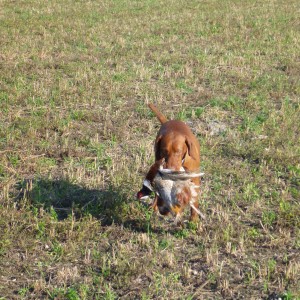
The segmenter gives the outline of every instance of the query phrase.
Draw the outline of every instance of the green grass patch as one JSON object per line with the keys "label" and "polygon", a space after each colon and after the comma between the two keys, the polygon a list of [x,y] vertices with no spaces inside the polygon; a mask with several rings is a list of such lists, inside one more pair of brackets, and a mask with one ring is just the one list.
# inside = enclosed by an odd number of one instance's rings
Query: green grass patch
{"label": "green grass patch", "polygon": [[[300,116],[299,83],[299,1],[220,1],[132,1],[34,0],[15,3],[5,0],[1,5],[0,39],[1,47],[0,61],[0,294],[3,299],[206,299],[298,299],[300,287],[299,227],[300,167],[299,122]],[[201,143],[201,169],[205,174],[202,180],[199,208],[206,218],[197,224],[188,222],[189,210],[184,211],[182,227],[174,226],[172,216],[164,217],[157,214],[134,198],[154,157],[153,145],[160,123],[146,105],[153,101],[167,117],[182,120],[189,125]]]}

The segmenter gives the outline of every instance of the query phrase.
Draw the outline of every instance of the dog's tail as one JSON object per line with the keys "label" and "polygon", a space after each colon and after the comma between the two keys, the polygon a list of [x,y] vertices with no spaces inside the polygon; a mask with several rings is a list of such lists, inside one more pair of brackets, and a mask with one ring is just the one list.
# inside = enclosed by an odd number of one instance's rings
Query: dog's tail
{"label": "dog's tail", "polygon": [[162,124],[167,122],[168,121],[166,117],[155,107],[157,106],[155,106],[151,103],[147,105],[149,106],[149,107],[154,113],[161,123]]}

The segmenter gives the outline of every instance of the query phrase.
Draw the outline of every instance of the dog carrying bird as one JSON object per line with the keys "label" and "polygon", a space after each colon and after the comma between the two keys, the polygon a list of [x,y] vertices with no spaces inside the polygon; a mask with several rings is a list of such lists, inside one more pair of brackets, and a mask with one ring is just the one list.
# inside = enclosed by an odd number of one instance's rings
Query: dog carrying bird
{"label": "dog carrying bird", "polygon": [[156,194],[152,205],[153,209],[158,211],[163,215],[170,213],[175,216],[175,223],[180,222],[181,216],[183,211],[186,206],[190,206],[191,210],[191,221],[197,221],[199,217],[205,218],[198,208],[198,200],[200,189],[200,178],[204,173],[199,173],[200,165],[200,145],[196,138],[190,129],[184,122],[173,120],[169,121],[153,104],[149,104],[150,109],[155,113],[162,125],[157,135],[155,142],[155,162],[150,168],[144,181],[142,189],[137,194],[137,198],[142,199],[150,195],[153,190]]}

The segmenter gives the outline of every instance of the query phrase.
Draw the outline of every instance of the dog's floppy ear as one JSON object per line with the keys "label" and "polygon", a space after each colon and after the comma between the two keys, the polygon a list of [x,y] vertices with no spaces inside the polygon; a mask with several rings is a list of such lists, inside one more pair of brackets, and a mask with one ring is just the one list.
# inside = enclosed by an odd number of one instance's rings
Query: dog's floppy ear
{"label": "dog's floppy ear", "polygon": [[155,153],[155,160],[158,160],[162,158],[162,154],[160,152],[160,148],[162,147],[160,147],[162,136],[163,135],[158,135],[155,141],[155,148],[154,146]]}
{"label": "dog's floppy ear", "polygon": [[185,141],[188,149],[188,153],[190,157],[191,156],[194,160],[197,160],[199,155],[198,149],[196,147],[193,143],[189,138],[185,138],[187,139]]}

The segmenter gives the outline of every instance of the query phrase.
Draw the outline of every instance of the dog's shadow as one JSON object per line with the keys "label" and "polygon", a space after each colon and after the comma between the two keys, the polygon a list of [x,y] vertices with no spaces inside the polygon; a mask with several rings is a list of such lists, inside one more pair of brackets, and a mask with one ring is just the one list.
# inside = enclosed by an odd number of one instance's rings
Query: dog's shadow
{"label": "dog's shadow", "polygon": [[[24,202],[34,210],[44,210],[58,220],[62,221],[70,216],[80,219],[85,216],[90,215],[99,220],[102,226],[109,226],[114,223],[135,232],[146,233],[150,231],[153,233],[161,233],[166,230],[158,224],[158,220],[162,218],[153,213],[151,219],[148,219],[150,211],[146,206],[139,203],[133,205],[139,205],[142,211],[139,217],[132,212],[128,214],[128,208],[132,203],[133,199],[129,199],[126,193],[115,187],[111,186],[106,189],[90,189],[87,187],[81,186],[66,179],[58,179],[54,180],[41,178],[32,180],[24,180],[17,185],[18,194],[15,199],[19,206]],[[145,216],[142,218],[144,209]],[[177,233],[177,229],[173,232]]]}
{"label": "dog's shadow", "polygon": [[42,208],[47,211],[55,215],[58,220],[63,220],[67,218],[71,215],[75,215],[77,217],[81,217],[85,215],[91,215],[100,220],[102,225],[109,225],[115,222],[121,222],[121,216],[120,214],[122,205],[126,202],[126,195],[116,188],[112,187],[104,190],[94,189],[90,189],[76,184],[64,179],[51,180],[49,179],[39,179],[35,180],[24,180],[18,184],[19,195],[16,197],[16,201],[20,203],[25,199],[28,201],[33,209],[38,209]]}

